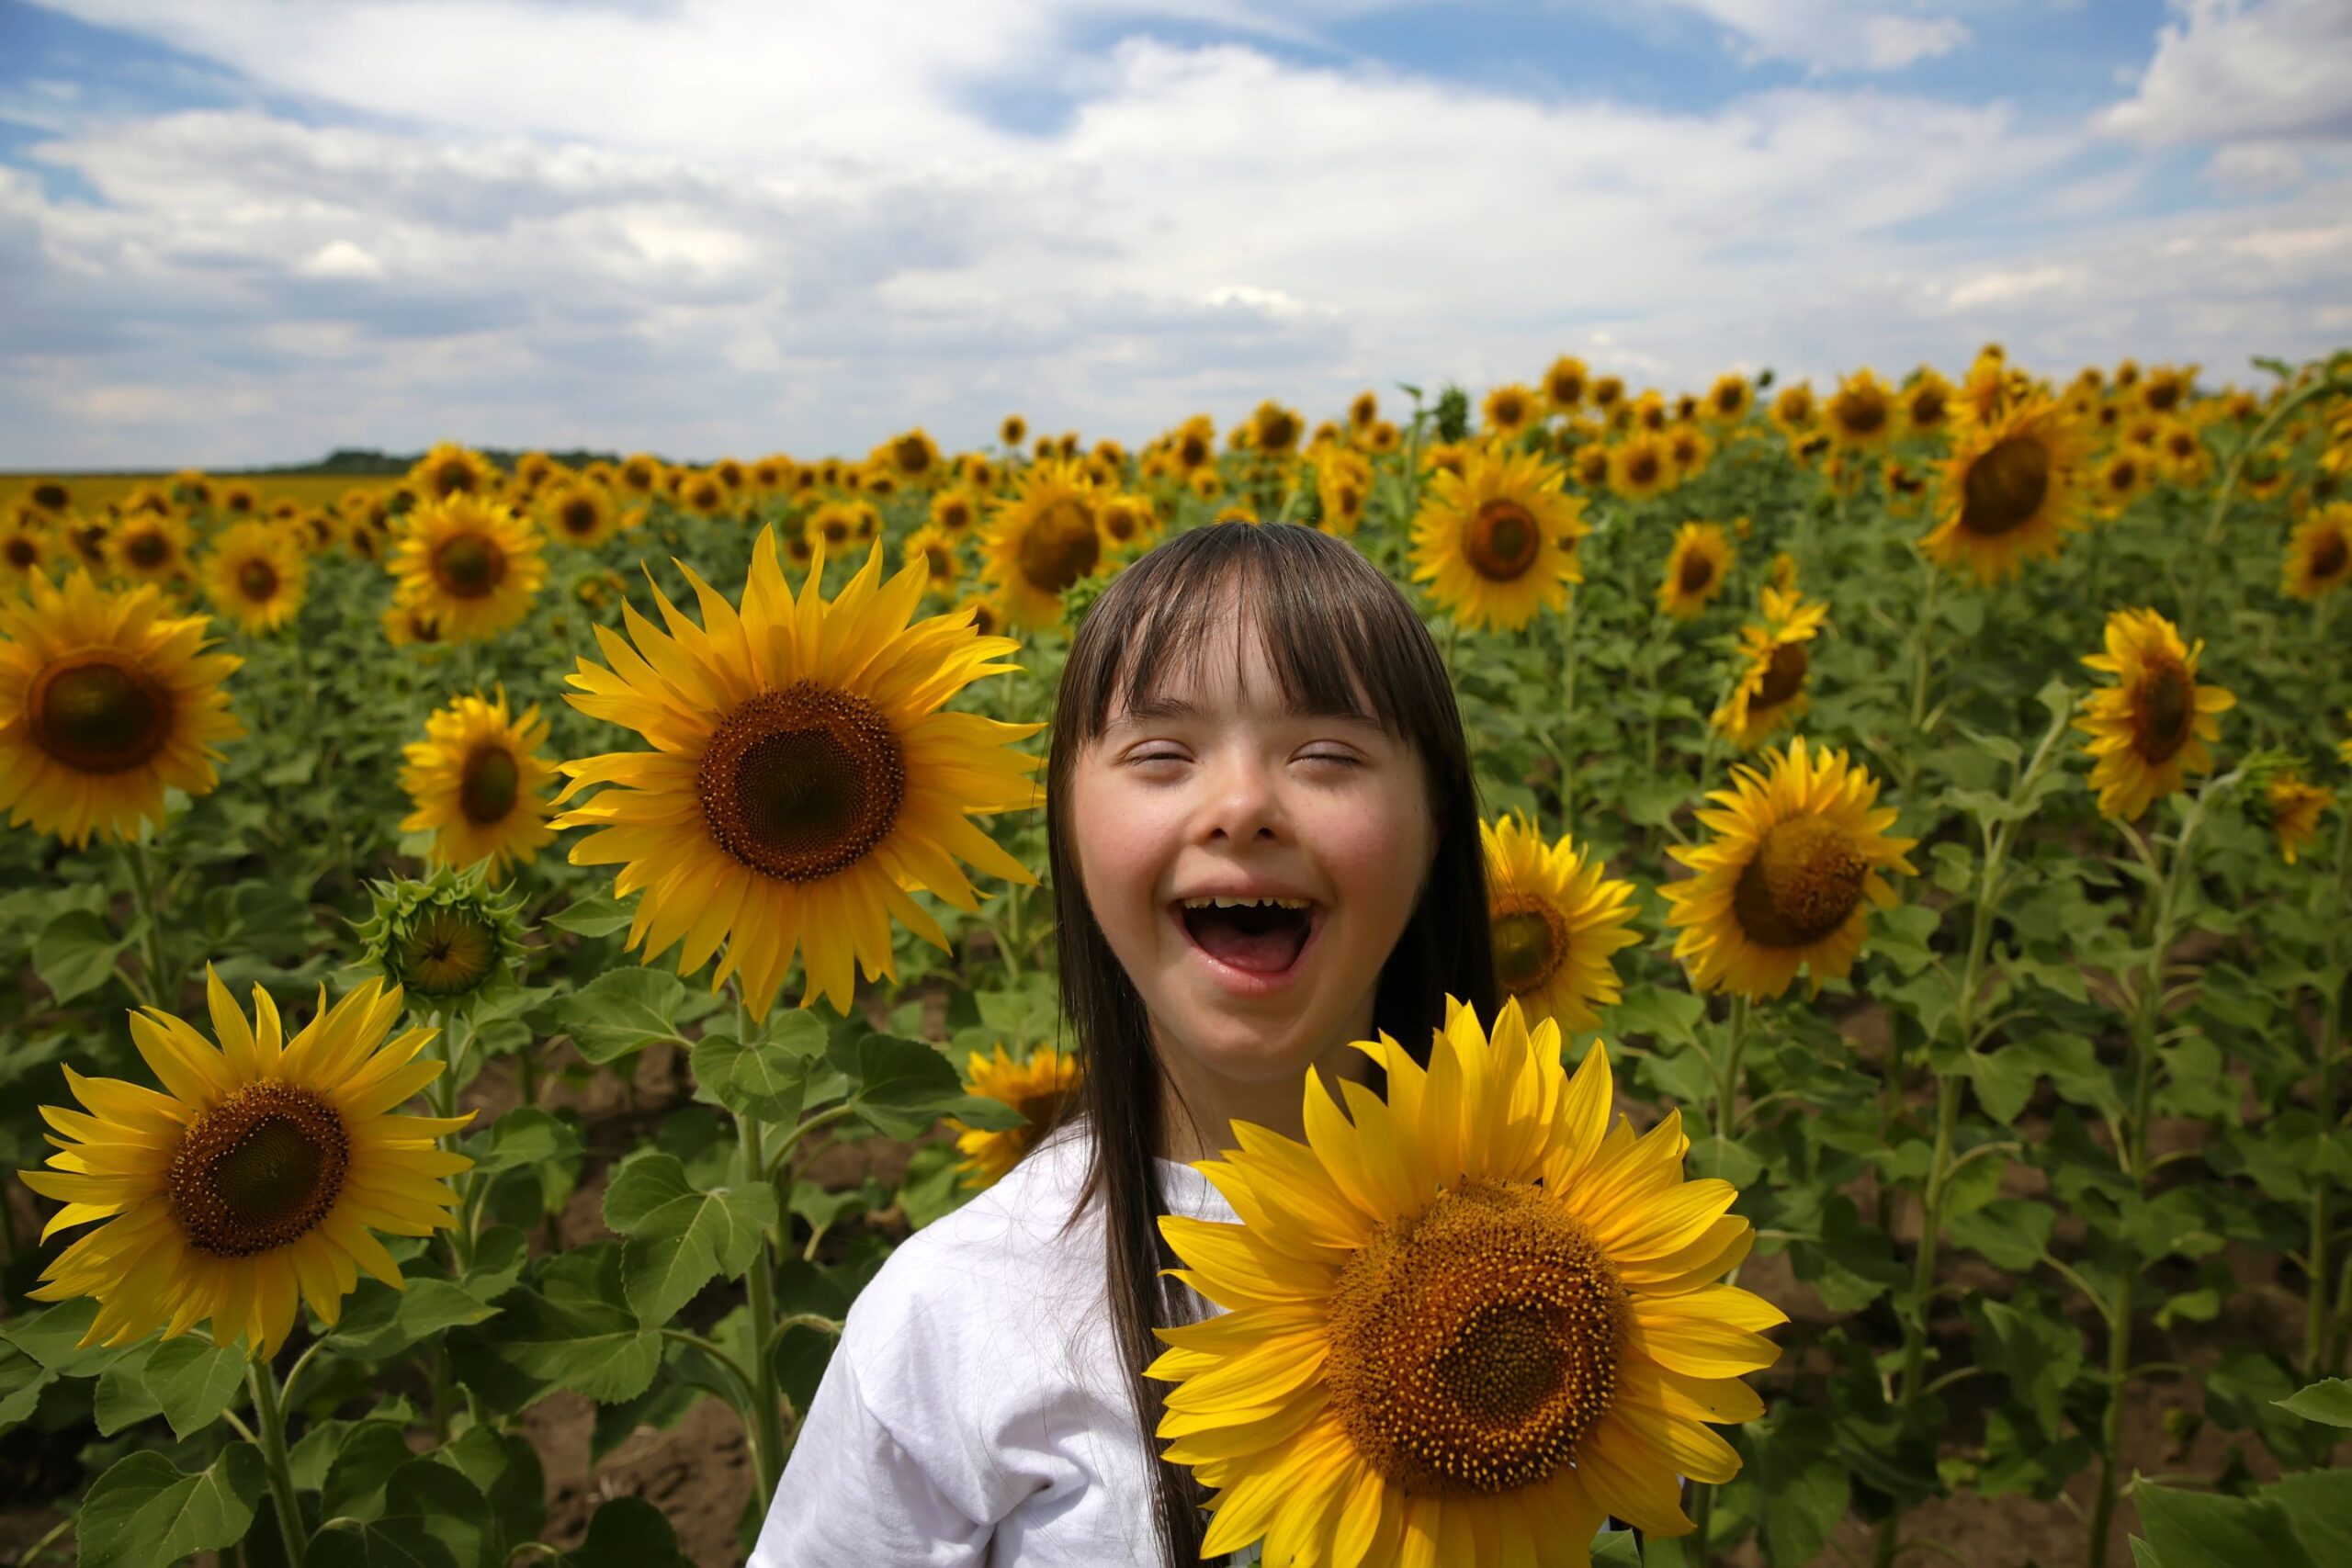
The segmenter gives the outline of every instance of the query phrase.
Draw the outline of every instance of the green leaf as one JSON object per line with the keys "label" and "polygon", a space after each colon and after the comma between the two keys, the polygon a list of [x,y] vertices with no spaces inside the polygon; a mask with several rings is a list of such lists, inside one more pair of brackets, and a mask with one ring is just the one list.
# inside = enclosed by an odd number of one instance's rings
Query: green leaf
{"label": "green leaf", "polygon": [[869,1032],[857,1043],[858,1082],[852,1098],[857,1119],[883,1136],[910,1139],[922,1135],[943,1116],[956,1113],[967,1099],[957,1073],[938,1049],[924,1041]]}
{"label": "green leaf", "polygon": [[83,1347],[78,1343],[96,1320],[97,1302],[85,1297],[56,1304],[38,1313],[0,1323],[0,1337],[51,1371],[68,1377],[93,1377],[125,1354],[123,1348],[100,1346]]}
{"label": "green leaf", "polygon": [[1850,1492],[1849,1475],[1834,1452],[1834,1434],[1826,1412],[1787,1405],[1759,1442],[1755,1483],[1761,1501],[1761,1541],[1770,1568],[1805,1568],[1822,1552],[1833,1529],[1847,1513]]}
{"label": "green leaf", "polygon": [[96,1480],[85,1496],[75,1529],[83,1568],[163,1568],[198,1551],[219,1551],[244,1539],[264,1485],[264,1467],[258,1450],[240,1441],[226,1447],[209,1468],[186,1474],[160,1453],[146,1450],[125,1456]]}
{"label": "green leaf", "polygon": [[1662,1041],[1686,1044],[1696,1043],[1698,1025],[1705,1011],[1704,1000],[1688,992],[1645,985],[1631,987],[1618,1005],[1609,1010],[1608,1024],[1612,1037],[1646,1036]]}
{"label": "green leaf", "polygon": [[119,1359],[100,1372],[92,1393],[92,1415],[101,1435],[110,1436],[160,1413],[160,1406],[143,1381],[142,1371],[150,1347],[143,1345],[132,1347]]}
{"label": "green leaf", "polygon": [[30,1417],[38,1407],[43,1391],[59,1376],[12,1345],[0,1346],[0,1432]]}
{"label": "green leaf", "polygon": [[639,1497],[624,1496],[606,1501],[596,1509],[582,1546],[560,1559],[562,1568],[676,1568],[684,1562],[678,1551],[674,1530],[659,1507]]}
{"label": "green leaf", "polygon": [[2162,1568],[2239,1568],[2258,1562],[2264,1568],[2315,1568],[2312,1560],[2297,1537],[2284,1506],[2269,1498],[2245,1498],[2182,1491],[2143,1480],[2136,1483],[2132,1493],[2147,1541]]}
{"label": "green leaf", "polygon": [[558,1027],[570,1034],[582,1058],[594,1064],[608,1063],[659,1041],[677,1039],[677,1019],[686,993],[683,983],[671,972],[639,966],[608,971],[553,1006]]}
{"label": "green leaf", "polygon": [[130,942],[115,931],[103,916],[89,910],[72,909],[60,914],[44,926],[33,943],[33,967],[59,1002],[66,1002],[100,987],[112,976],[117,957]]}
{"label": "green leaf", "polygon": [[622,1287],[622,1247],[609,1242],[576,1248],[544,1264],[533,1287],[518,1287],[501,1299],[501,1315],[480,1331],[499,1357],[541,1381],[568,1386],[601,1403],[619,1403],[645,1392],[660,1368],[662,1350],[658,1335],[642,1329]]}
{"label": "green leaf", "polygon": [[2339,1378],[2329,1378],[2309,1385],[2290,1396],[2271,1402],[2291,1413],[2310,1420],[2339,1427],[2352,1427],[2352,1383]]}
{"label": "green leaf", "polygon": [[1590,1549],[1589,1560],[1594,1568],[1643,1568],[1642,1559],[1632,1530],[1609,1530],[1595,1538]]}
{"label": "green leaf", "polygon": [[184,1439],[209,1426],[232,1404],[244,1386],[245,1354],[234,1348],[223,1349],[193,1336],[184,1335],[157,1345],[147,1356],[143,1375],[147,1386],[175,1436]]}
{"label": "green leaf", "polygon": [[1975,1252],[1998,1268],[2020,1273],[2036,1266],[2054,1232],[2057,1214],[2050,1206],[2028,1200],[1997,1199],[1974,1211],[1947,1218],[1946,1232],[1956,1245]]}
{"label": "green leaf", "polygon": [[330,1465],[322,1492],[322,1517],[343,1516],[363,1520],[379,1519],[385,1512],[384,1488],[394,1472],[414,1457],[407,1443],[403,1426],[389,1420],[372,1419],[356,1422],[345,1435]]}
{"label": "green leaf", "polygon": [[302,1568],[459,1568],[456,1556],[429,1532],[424,1519],[410,1517],[384,1521],[339,1523],[318,1533],[305,1555]]}
{"label": "green leaf", "polygon": [[2288,1515],[2290,1524],[2315,1563],[2352,1563],[2352,1471],[2331,1469],[2306,1471],[2290,1474],[2263,1489],[2262,1495],[2278,1504]]}
{"label": "green leaf", "polygon": [[739,1277],[755,1258],[761,1232],[778,1218],[775,1188],[768,1182],[709,1191],[695,1190],[674,1157],[659,1153],[638,1156],[623,1165],[609,1185],[605,1202],[605,1224],[629,1239],[623,1251],[622,1280],[627,1300],[642,1324],[658,1327],[676,1314],[712,1277]]}
{"label": "green leaf", "polygon": [[828,1037],[823,1023],[812,1016],[797,1010],[774,1017],[763,1035],[746,1044],[723,1031],[707,1034],[694,1047],[692,1062],[700,1098],[711,1100],[738,1115],[763,1122],[787,1123],[797,1120],[804,1107],[810,1070],[821,1063]]}
{"label": "green leaf", "polygon": [[561,912],[546,918],[542,922],[546,926],[587,938],[602,938],[628,929],[634,918],[635,899],[625,905],[607,893],[598,893],[573,901]]}
{"label": "green leaf", "polygon": [[537,1107],[519,1107],[503,1113],[485,1134],[468,1141],[467,1151],[476,1161],[474,1179],[499,1174],[506,1170],[577,1156],[582,1146],[577,1126]]}
{"label": "green leaf", "polygon": [[385,1487],[385,1515],[388,1519],[414,1518],[423,1521],[426,1533],[440,1543],[462,1568],[499,1568],[504,1558],[498,1528],[488,1503],[476,1484],[457,1467],[436,1458],[413,1458],[394,1472]]}

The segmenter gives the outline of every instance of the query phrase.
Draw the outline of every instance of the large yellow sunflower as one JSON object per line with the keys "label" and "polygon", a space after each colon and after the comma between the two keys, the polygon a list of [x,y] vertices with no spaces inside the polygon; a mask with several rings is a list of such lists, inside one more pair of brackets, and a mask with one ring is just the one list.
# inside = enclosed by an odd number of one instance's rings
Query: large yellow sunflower
{"label": "large yellow sunflower", "polygon": [[1487,869],[1492,942],[1500,987],[1533,1020],[1553,1019],[1569,1032],[1599,1028],[1596,1007],[1614,1005],[1623,993],[1609,955],[1641,940],[1631,928],[1634,914],[1632,884],[1606,878],[1605,868],[1566,835],[1549,845],[1531,823],[1515,815],[1480,828]]}
{"label": "large yellow sunflower", "polygon": [[308,560],[298,539],[281,525],[253,518],[223,530],[197,563],[197,575],[206,596],[221,614],[248,634],[260,635],[275,631],[299,613],[306,592]]}
{"label": "large yellow sunflower", "polygon": [[2088,440],[2058,402],[2033,397],[1988,423],[1971,422],[1960,446],[1944,467],[1944,520],[1919,541],[1919,547],[1940,567],[1967,565],[1975,581],[1983,584],[2016,576],[2029,558],[2056,557],[2067,532],[2084,527]]}
{"label": "large yellow sunflower", "polygon": [[1898,812],[1874,807],[1880,784],[1842,751],[1809,750],[1801,737],[1770,756],[1764,773],[1744,765],[1734,768],[1734,788],[1708,795],[1719,807],[1697,814],[1713,836],[1702,845],[1670,847],[1668,853],[1697,874],[1660,888],[1672,906],[1668,923],[1679,929],[1674,954],[1689,963],[1694,985],[1759,998],[1778,997],[1804,968],[1815,993],[1826,980],[1845,977],[1866,941],[1868,909],[1896,902],[1883,872],[1916,873],[1904,855],[1917,840],[1888,837]]}
{"label": "large yellow sunflower", "polygon": [[447,442],[435,446],[413,465],[407,477],[424,501],[439,501],[462,496],[484,498],[493,494],[499,487],[499,472],[484,457],[459,445]]}
{"label": "large yellow sunflower", "polygon": [[511,865],[530,861],[557,834],[547,823],[552,807],[548,794],[556,770],[537,753],[548,732],[536,705],[512,718],[503,689],[492,702],[476,695],[459,696],[426,719],[426,740],[405,746],[401,784],[416,808],[400,824],[403,831],[433,831],[430,863],[461,868],[488,858],[492,882],[502,881]]}
{"label": "large yellow sunflower", "polygon": [[1697,617],[1722,592],[1736,557],[1735,547],[1721,525],[1707,522],[1686,522],[1679,526],[1657,596],[1659,610],[1679,620]]}
{"label": "large yellow sunflower", "polygon": [[1413,528],[1413,581],[1430,583],[1431,596],[1467,626],[1520,629],[1541,609],[1564,608],[1568,584],[1583,581],[1576,543],[1590,529],[1582,518],[1583,502],[1564,492],[1565,474],[1537,455],[1486,446],[1466,455],[1462,475],[1438,469],[1431,477]]}
{"label": "large yellow sunflower", "polygon": [[2294,597],[2312,601],[2352,580],[2352,503],[2338,502],[2315,511],[2295,527],[2289,542],[2283,570],[2283,591]]}
{"label": "large yellow sunflower", "polygon": [[944,932],[907,894],[922,888],[969,911],[978,897],[956,860],[1019,884],[1036,879],[968,819],[1037,803],[1036,760],[1010,748],[1044,727],[942,710],[946,700],[977,678],[1018,668],[1000,660],[1018,644],[978,635],[961,612],[908,623],[924,591],[924,570],[912,564],[884,582],[878,546],[830,606],[820,595],[824,551],[820,545],[796,604],[779,566],[773,530],[762,529],[740,610],[684,566],[704,615],[699,626],[656,590],[667,636],[625,604],[628,637],[594,628],[612,670],[582,659],[567,700],[584,713],[639,731],[657,749],[565,761],[563,800],[590,784],[612,785],[557,819],[557,828],[600,828],[569,852],[573,864],[619,864],[616,897],[643,889],[628,942],[650,962],[682,942],[680,973],[695,973],[726,942],[713,988],[740,970],[744,1000],[764,1017],[797,950],[806,950],[804,1005],[820,992],[842,1013],[852,1008],[856,969],[895,977],[890,919],[945,951]]}
{"label": "large yellow sunflower", "polygon": [[1079,581],[1095,574],[1109,548],[1101,530],[1100,508],[1104,496],[1076,463],[1054,458],[1040,459],[1023,474],[1016,497],[1001,505],[987,528],[984,573],[1013,626],[1034,628],[1055,625],[1062,615],[1062,594]]}
{"label": "large yellow sunflower", "polygon": [[1714,1280],[1746,1257],[1753,1236],[1727,1181],[1679,1179],[1688,1141],[1674,1111],[1644,1135],[1611,1118],[1613,1084],[1606,1048],[1595,1043],[1572,1078],[1563,1066],[1557,1024],[1528,1025],[1515,1001],[1498,1010],[1490,1044],[1472,1010],[1453,1001],[1421,1067],[1391,1038],[1355,1043],[1387,1070],[1387,1099],[1346,1082],[1344,1116],[1317,1074],[1306,1077],[1304,1143],[1236,1122],[1239,1148],[1195,1166],[1229,1201],[1241,1224],[1164,1216],[1159,1228],[1186,1268],[1173,1273],[1227,1314],[1156,1333],[1169,1346],[1147,1373],[1168,1382],[1165,1455],[1215,1489],[1204,1556],[1263,1540],[1267,1568],[1319,1563],[1582,1565],[1599,1524],[1611,1515],[1660,1537],[1689,1532],[1677,1477],[1717,1484],[1737,1474],[1739,1456],[1708,1424],[1755,1420],[1763,1404],[1740,1380],[1780,1354],[1760,1333],[1787,1320],[1762,1298]]}
{"label": "large yellow sunflower", "polygon": [[1767,586],[1760,594],[1763,620],[1742,628],[1740,653],[1746,663],[1731,694],[1713,716],[1712,723],[1744,750],[1754,749],[1773,734],[1794,724],[1809,708],[1810,653],[1804,645],[1815,637],[1827,616],[1826,602],[1803,600],[1795,586],[1792,561],[1787,587]]}
{"label": "large yellow sunflower", "polygon": [[966,1088],[969,1093],[999,1100],[1023,1113],[1023,1124],[1010,1129],[976,1129],[950,1117],[945,1123],[956,1134],[956,1150],[965,1156],[956,1167],[965,1188],[976,1191],[995,1184],[1035,1147],[1060,1108],[1077,1091],[1081,1075],[1076,1056],[1049,1045],[1039,1045],[1026,1060],[1014,1061],[998,1042],[990,1057],[973,1053],[967,1063]]}
{"label": "large yellow sunflower", "polygon": [[8,807],[10,827],[25,824],[79,847],[95,832],[116,841],[136,835],[141,820],[163,827],[167,787],[202,795],[217,785],[216,742],[244,735],[219,683],[243,661],[233,655],[206,653],[206,616],[174,617],[153,585],[109,592],[78,570],[60,588],[40,574],[28,580],[28,597],[0,597],[0,805]]}
{"label": "large yellow sunflower", "polygon": [[2112,612],[2105,625],[2104,652],[2084,657],[2086,666],[2116,678],[2117,684],[2095,689],[2075,727],[2090,735],[2085,750],[2097,760],[2090,779],[2101,813],[2126,820],[2137,818],[2154,800],[2181,790],[2188,774],[2208,773],[2213,763],[2207,743],[2219,738],[2218,715],[2236,705],[2236,696],[2222,688],[2195,682],[2203,643],[2185,647],[2174,625],[2151,608]]}
{"label": "large yellow sunflower", "polygon": [[100,1306],[82,1345],[125,1345],[160,1327],[168,1339],[209,1319],[212,1340],[225,1348],[243,1337],[265,1359],[287,1339],[302,1300],[330,1326],[362,1269],[396,1289],[405,1288],[400,1267],[370,1231],[418,1237],[452,1225],[458,1199],[445,1179],[471,1168],[470,1158],[435,1146],[474,1117],[435,1119],[391,1114],[444,1069],[441,1060],[418,1056],[436,1032],[420,1027],[385,1042],[402,1008],[402,992],[372,979],[328,1008],[322,986],[311,1021],[288,1042],[269,993],[256,985],[251,1023],[209,965],[207,990],[218,1045],[180,1019],[153,1007],[130,1016],[133,1040],[164,1089],[66,1071],[68,1084],[87,1111],[42,1107],[58,1147],[45,1169],[20,1173],[28,1187],[64,1204],[43,1233],[104,1221],[64,1248],[29,1295],[45,1302],[91,1296]]}
{"label": "large yellow sunflower", "polygon": [[436,619],[444,638],[454,643],[490,637],[522,619],[546,576],[542,533],[532,524],[503,505],[460,495],[423,505],[409,513],[388,565],[396,581],[396,601],[425,610]]}

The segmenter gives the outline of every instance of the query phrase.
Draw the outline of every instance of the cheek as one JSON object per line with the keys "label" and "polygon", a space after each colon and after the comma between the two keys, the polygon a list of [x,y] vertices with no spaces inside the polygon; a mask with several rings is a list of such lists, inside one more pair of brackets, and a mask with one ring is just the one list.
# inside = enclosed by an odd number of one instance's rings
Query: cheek
{"label": "cheek", "polygon": [[1373,928],[1401,930],[1418,897],[1429,857],[1431,829],[1426,809],[1417,795],[1401,795],[1330,812],[1316,824],[1316,856],[1344,903],[1383,918],[1362,927],[1367,938],[1380,933]]}
{"label": "cheek", "polygon": [[1148,805],[1114,788],[1080,786],[1072,793],[1070,829],[1090,908],[1115,947],[1134,939],[1157,914],[1156,893],[1173,850],[1170,835]]}

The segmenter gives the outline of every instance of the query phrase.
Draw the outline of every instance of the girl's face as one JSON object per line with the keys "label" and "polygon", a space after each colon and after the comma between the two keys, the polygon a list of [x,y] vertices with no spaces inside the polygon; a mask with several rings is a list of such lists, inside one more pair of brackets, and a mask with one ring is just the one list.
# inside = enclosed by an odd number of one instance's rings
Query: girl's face
{"label": "girl's face", "polygon": [[[1143,711],[1114,715],[1105,734],[1077,759],[1067,817],[1091,909],[1149,1011],[1160,1060],[1182,1094],[1278,1127],[1297,1127],[1300,1081],[1311,1063],[1340,1067],[1349,1040],[1369,1036],[1378,975],[1409,919],[1434,855],[1434,829],[1419,756],[1369,718],[1291,712],[1255,636],[1248,637],[1237,679],[1235,616],[1229,610],[1187,677],[1169,682]],[[1220,910],[1206,902],[1217,898],[1281,903]]]}

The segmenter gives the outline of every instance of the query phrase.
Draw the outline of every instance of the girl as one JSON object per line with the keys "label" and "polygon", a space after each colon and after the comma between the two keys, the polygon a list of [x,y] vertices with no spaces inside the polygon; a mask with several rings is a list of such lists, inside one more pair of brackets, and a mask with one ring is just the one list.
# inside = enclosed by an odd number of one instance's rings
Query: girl
{"label": "girl", "polygon": [[1424,1056],[1450,992],[1491,1019],[1497,1003],[1476,803],[1461,723],[1440,653],[1398,589],[1346,544],[1309,528],[1231,524],[1198,528],[1149,553],[1107,586],[1078,631],[1059,686],[1047,765],[1048,835],[1063,1010],[1074,1027],[1084,1086],[1031,1154],[1001,1181],[900,1246],[858,1297],[808,1412],[752,1560],[753,1568],[1111,1568],[1199,1564],[1206,1495],[1187,1469],[1159,1459],[1165,1385],[1142,1375],[1161,1348],[1151,1328],[1198,1320],[1208,1304],[1162,1270],[1179,1267],[1155,1224],[1167,1212],[1234,1223],[1234,1212],[1191,1165],[1238,1145],[1230,1122],[1250,1121],[1300,1140],[1306,1073],[1384,1089],[1377,1067],[1348,1043],[1383,1030]]}

